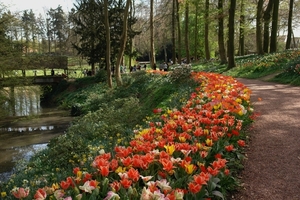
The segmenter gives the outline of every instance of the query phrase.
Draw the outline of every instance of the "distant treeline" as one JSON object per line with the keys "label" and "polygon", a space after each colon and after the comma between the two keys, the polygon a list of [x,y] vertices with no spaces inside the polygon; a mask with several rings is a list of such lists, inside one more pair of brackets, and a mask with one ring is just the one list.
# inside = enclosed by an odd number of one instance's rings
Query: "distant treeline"
{"label": "distant treeline", "polygon": [[39,69],[67,69],[68,67],[68,58],[67,56],[48,54],[28,54],[26,55],[15,59],[10,62],[10,66],[7,66],[7,69],[12,70],[18,70]]}

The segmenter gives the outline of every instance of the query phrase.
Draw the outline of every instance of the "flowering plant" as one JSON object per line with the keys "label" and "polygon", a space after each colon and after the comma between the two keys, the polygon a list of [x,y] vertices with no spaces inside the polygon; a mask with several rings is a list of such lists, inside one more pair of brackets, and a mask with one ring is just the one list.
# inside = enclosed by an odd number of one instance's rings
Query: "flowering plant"
{"label": "flowering plant", "polygon": [[[34,199],[103,199],[107,200],[112,199],[163,199],[167,200],[194,199],[204,199],[225,198],[223,193],[229,187],[235,184],[232,173],[234,160],[241,157],[240,151],[246,145],[242,131],[242,127],[251,121],[252,109],[250,103],[250,97],[251,91],[233,78],[216,74],[199,72],[190,74],[199,85],[181,109],[164,109],[158,108],[153,110],[153,116],[146,126],[134,131],[135,135],[127,146],[116,146],[112,152],[100,151],[91,163],[93,171],[87,171],[79,167],[73,168],[73,175],[65,178],[58,183],[53,183],[52,187],[42,187],[35,192]],[[15,196],[20,199],[26,196]]]}

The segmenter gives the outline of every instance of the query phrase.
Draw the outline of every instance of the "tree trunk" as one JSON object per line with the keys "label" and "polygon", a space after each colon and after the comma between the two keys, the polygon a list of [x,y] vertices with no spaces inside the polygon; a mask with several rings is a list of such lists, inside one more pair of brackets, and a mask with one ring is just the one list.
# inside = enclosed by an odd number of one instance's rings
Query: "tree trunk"
{"label": "tree trunk", "polygon": [[292,31],[293,44],[293,48],[298,48],[299,46],[300,45],[296,44],[296,40],[295,39],[294,33]]}
{"label": "tree trunk", "polygon": [[270,32],[270,26],[269,28],[270,24],[271,14],[273,7],[273,1],[269,1],[268,5],[265,11],[263,16],[264,22],[264,34],[263,49],[264,53],[268,53],[269,51]]}
{"label": "tree trunk", "polygon": [[[128,60],[128,65],[126,70],[129,70],[132,63],[131,64],[132,60],[132,54],[133,50],[134,38],[130,37],[129,46],[129,50],[130,52]],[[129,13],[131,18],[135,17],[133,16],[134,14],[134,0],[132,0],[130,11],[130,13]],[[132,27],[131,20],[129,20],[129,24],[127,25],[131,28]],[[125,65],[126,67],[126,62]]]}
{"label": "tree trunk", "polygon": [[182,60],[181,55],[181,35],[180,18],[179,14],[180,16],[179,9],[179,0],[176,0],[176,5],[177,13],[176,17],[177,15],[177,23],[178,39],[178,49],[177,53],[178,55],[178,59],[177,61],[180,65],[181,63],[181,58]]}
{"label": "tree trunk", "polygon": [[293,8],[294,0],[290,0],[289,4],[289,8],[288,23],[288,31],[286,45],[286,49],[290,49],[291,48],[291,44],[292,28],[292,22],[293,12]]}
{"label": "tree trunk", "polygon": [[273,53],[277,51],[277,38],[278,22],[278,18],[279,4],[279,0],[273,0],[274,4],[273,6],[272,21],[271,39],[270,42],[270,53]]}
{"label": "tree trunk", "polygon": [[262,19],[263,9],[263,5],[264,1],[263,0],[259,0],[258,2],[257,9],[256,26],[256,42],[257,54],[259,55],[263,55],[264,53],[263,49],[262,32]]}
{"label": "tree trunk", "polygon": [[108,0],[104,0],[104,12],[105,22],[106,40],[106,63],[107,77],[108,85],[111,89],[112,87],[112,81],[111,68],[110,55],[111,51],[110,42],[110,28],[109,23],[108,6]]}
{"label": "tree trunk", "polygon": [[234,36],[235,20],[234,22],[235,14],[236,4],[236,0],[231,0],[230,2],[228,26],[229,30],[228,31],[228,64],[227,68],[228,70],[234,68],[235,66],[235,57],[234,40]]}
{"label": "tree trunk", "polygon": [[239,42],[239,54],[240,56],[244,56],[245,54],[245,30],[244,32],[245,28],[245,24],[244,7],[244,0],[242,0],[241,3],[241,8],[240,13],[241,11],[240,18],[240,29],[239,33],[240,31]]}
{"label": "tree trunk", "polygon": [[[132,59],[133,45],[133,40],[131,37],[130,41],[130,45],[129,43],[130,47],[129,46],[130,49],[130,53],[132,54],[129,55],[128,68],[125,70],[129,69],[132,64]],[[150,56],[149,59],[150,61]]]}
{"label": "tree trunk", "polygon": [[122,84],[122,80],[120,71],[120,67],[123,56],[125,50],[127,39],[127,31],[128,23],[127,25],[128,19],[127,21],[129,11],[129,7],[131,3],[131,0],[127,0],[126,5],[124,12],[123,25],[123,30],[121,38],[121,43],[120,48],[117,59],[116,68],[116,82],[118,86],[121,86]]}
{"label": "tree trunk", "polygon": [[227,59],[225,47],[224,38],[224,17],[223,4],[224,0],[218,0],[218,9],[219,13],[218,24],[218,40],[219,52],[220,56],[221,64],[225,64],[227,63]]}
{"label": "tree trunk", "polygon": [[209,0],[206,0],[205,3],[205,54],[206,60],[210,60],[210,56],[209,41],[208,37],[209,35],[209,18],[208,20],[209,14]]}
{"label": "tree trunk", "polygon": [[194,4],[195,8],[196,6],[195,11],[195,25],[194,40],[194,45],[195,43],[194,52],[194,60],[197,61],[198,57],[197,51],[198,49],[198,16],[199,8],[197,0]]}
{"label": "tree trunk", "polygon": [[176,3],[175,1],[177,0],[172,0],[172,59],[173,63],[176,63],[176,22],[175,24],[176,20]]}
{"label": "tree trunk", "polygon": [[154,10],[154,0],[150,0],[150,53],[151,61],[150,59],[152,70],[154,67],[154,65],[156,65],[155,55],[154,40],[154,24],[153,20]]}
{"label": "tree trunk", "polygon": [[186,64],[189,64],[190,62],[190,57],[189,42],[189,36],[188,31],[189,25],[188,27],[189,21],[189,3],[187,0],[185,3],[185,41],[186,57]]}
{"label": "tree trunk", "polygon": [[168,61],[168,59],[167,46],[165,45],[163,45],[164,56],[164,60],[167,64]]}

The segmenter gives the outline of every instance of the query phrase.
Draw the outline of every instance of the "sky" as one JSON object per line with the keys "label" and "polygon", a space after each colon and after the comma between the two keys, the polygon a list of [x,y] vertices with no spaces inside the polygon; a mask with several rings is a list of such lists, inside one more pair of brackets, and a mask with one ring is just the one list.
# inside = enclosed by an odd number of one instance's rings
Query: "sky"
{"label": "sky", "polygon": [[42,14],[43,15],[51,8],[55,9],[56,7],[57,9],[58,5],[61,5],[64,11],[67,12],[71,10],[74,6],[72,5],[77,1],[75,0],[0,0],[1,4],[3,4],[7,6],[9,10],[13,12],[15,11],[19,11],[28,10],[32,9],[35,14],[38,15],[38,13]]}

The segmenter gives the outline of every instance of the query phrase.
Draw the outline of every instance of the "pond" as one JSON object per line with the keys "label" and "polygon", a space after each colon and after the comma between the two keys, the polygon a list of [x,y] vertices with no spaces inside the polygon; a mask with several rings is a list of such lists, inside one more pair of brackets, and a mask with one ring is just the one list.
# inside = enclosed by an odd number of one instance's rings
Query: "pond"
{"label": "pond", "polygon": [[[36,152],[47,147],[47,143],[53,138],[63,134],[70,124],[73,118],[68,111],[60,110],[56,108],[41,106],[40,101],[40,91],[38,86],[32,86],[28,87],[22,87],[11,89],[5,89],[6,94],[10,96],[10,99],[3,104],[1,110],[7,116],[1,116],[0,123],[0,181],[6,181],[12,173],[15,167],[17,162],[29,160]],[[10,94],[12,92],[15,94]]]}

